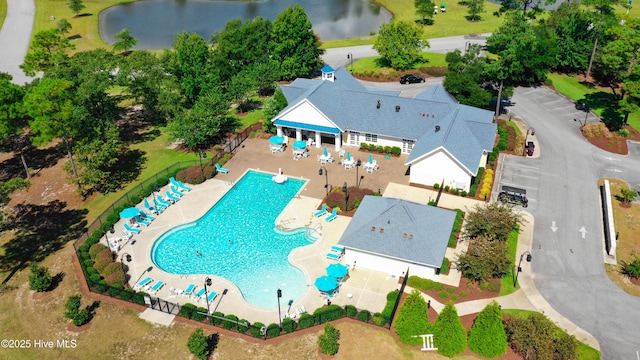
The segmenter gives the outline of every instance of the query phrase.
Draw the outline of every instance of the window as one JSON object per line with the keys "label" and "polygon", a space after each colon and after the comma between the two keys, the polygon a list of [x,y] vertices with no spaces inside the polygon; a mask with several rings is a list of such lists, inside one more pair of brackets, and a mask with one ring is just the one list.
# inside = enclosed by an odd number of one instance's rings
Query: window
{"label": "window", "polygon": [[415,141],[407,139],[403,139],[403,143],[402,152],[408,154],[411,152]]}
{"label": "window", "polygon": [[375,134],[366,134],[366,142],[371,143],[377,143],[377,135]]}

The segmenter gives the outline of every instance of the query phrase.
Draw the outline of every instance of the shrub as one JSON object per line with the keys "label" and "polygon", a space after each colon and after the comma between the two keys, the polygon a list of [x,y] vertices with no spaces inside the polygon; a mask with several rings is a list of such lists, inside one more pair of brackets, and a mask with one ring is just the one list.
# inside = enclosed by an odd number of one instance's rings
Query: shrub
{"label": "shrub", "polygon": [[450,191],[450,187],[449,185],[445,185],[444,190],[445,192],[449,192]]}
{"label": "shrub", "polygon": [[494,358],[505,354],[508,346],[506,332],[504,328],[502,316],[499,304],[493,300],[479,313],[472,326],[469,332],[468,339],[468,345],[470,350],[483,357]]}
{"label": "shrub", "polygon": [[282,331],[284,331],[286,333],[290,333],[296,330],[297,326],[297,324],[293,319],[289,318],[285,318],[282,322]]}
{"label": "shrub", "polygon": [[443,290],[443,284],[433,281],[429,279],[425,279],[414,275],[415,276],[410,276],[407,284],[412,287],[417,289],[426,290],[434,290],[439,291]]}
{"label": "shrub", "polygon": [[428,320],[427,315],[427,306],[425,301],[420,292],[414,289],[405,299],[403,303],[398,310],[398,314],[395,320],[395,331],[401,341],[406,344],[413,345],[421,345],[423,340],[413,335],[420,334],[428,334],[431,330],[431,325]]}
{"label": "shrub", "polygon": [[462,352],[466,349],[467,345],[466,331],[461,322],[456,309],[452,302],[448,302],[438,316],[434,324],[434,341],[439,353],[446,356],[451,357]]}
{"label": "shrub", "polygon": [[68,299],[65,305],[65,311],[64,316],[71,320],[75,317],[78,312],[80,308],[81,302],[81,295],[71,295]]}
{"label": "shrub", "polygon": [[428,206],[433,206],[435,207],[437,205],[435,201],[433,200],[428,202]]}
{"label": "shrub", "polygon": [[640,278],[640,259],[634,254],[629,262],[620,259],[620,272],[624,275],[630,278],[636,279]]}
{"label": "shrub", "polygon": [[143,292],[137,292],[133,297],[133,302],[140,305],[144,305],[145,303],[144,297],[148,295],[147,293]]}
{"label": "shrub", "polygon": [[357,309],[355,306],[351,305],[346,305],[345,308],[346,317],[355,318],[357,314]]}
{"label": "shrub", "polygon": [[105,277],[104,279],[108,284],[117,285],[123,285],[127,282],[126,281],[125,275],[121,268],[119,270]]}
{"label": "shrub", "polygon": [[179,171],[175,175],[176,180],[195,185],[203,183],[205,180],[202,170],[199,165],[195,165]]}
{"label": "shrub", "polygon": [[401,150],[400,147],[395,146],[391,148],[391,154],[397,156],[399,156],[401,154]]}
{"label": "shrub", "polygon": [[320,348],[321,353],[331,355],[335,355],[339,349],[339,345],[338,340],[340,336],[340,332],[335,327],[328,323],[324,326],[324,333],[319,336],[318,340],[318,344]]}
{"label": "shrub", "polygon": [[468,195],[467,192],[468,191],[462,190],[460,194],[462,197],[466,197]]}
{"label": "shrub", "polygon": [[341,318],[343,315],[343,309],[339,305],[333,304],[326,307],[316,309],[314,312],[315,321],[318,323],[323,323]]}
{"label": "shrub", "polygon": [[367,310],[361,310],[358,314],[357,319],[363,322],[367,322],[368,323],[371,318],[371,313]]}
{"label": "shrub", "polygon": [[[98,274],[97,270],[94,269],[91,264],[91,266],[87,267],[86,268],[86,272],[88,276],[95,275],[93,274]],[[92,260],[88,260],[91,261],[93,264],[93,261]]]}
{"label": "shrub", "polygon": [[91,258],[95,258],[97,254],[106,249],[108,250],[108,247],[103,244],[99,243],[95,243],[97,244],[92,245],[89,250],[89,254]]}
{"label": "shrub", "polygon": [[[522,318],[518,318],[506,316],[504,323],[510,347],[524,358],[525,357],[541,359],[575,359],[576,355],[577,343],[574,337],[567,334],[563,334],[553,323],[542,314],[533,312],[529,316]],[[534,354],[531,354],[533,349]]]}
{"label": "shrub", "polygon": [[112,261],[104,268],[101,274],[106,278],[107,276],[119,271],[122,272],[122,264],[119,262],[114,262]]}
{"label": "shrub", "polygon": [[100,274],[99,273],[95,273],[95,274],[90,275],[89,280],[94,283],[98,283],[102,278]]}
{"label": "shrub", "polygon": [[207,337],[205,336],[202,328],[197,328],[188,338],[187,346],[192,355],[201,360],[206,360],[210,353],[208,341]]}
{"label": "shrub", "polygon": [[240,333],[246,333],[250,326],[250,323],[245,319],[241,319],[237,322],[247,324],[247,326],[246,326],[239,324],[236,327],[236,331]]}
{"label": "shrub", "polygon": [[183,304],[179,311],[179,315],[188,319],[192,319],[193,315],[193,314],[196,310],[196,306],[195,305],[190,303]]}
{"label": "shrub", "polygon": [[389,321],[391,317],[391,313],[399,296],[400,295],[398,291],[392,291],[387,294],[387,301],[384,308],[382,312],[382,315],[385,319],[385,323],[389,322]]}
{"label": "shrub", "polygon": [[271,338],[276,337],[280,335],[281,331],[278,324],[272,323],[267,328],[267,336]]}
{"label": "shrub", "polygon": [[445,291],[440,291],[438,295],[441,299],[447,299],[449,297],[449,293]]}
{"label": "shrub", "polygon": [[195,309],[192,314],[192,319],[196,321],[202,321],[206,318],[207,310],[207,309],[203,307],[199,307]]}
{"label": "shrub", "polygon": [[214,325],[219,325],[224,321],[218,318],[224,318],[225,314],[217,311],[212,314],[213,315],[217,317],[210,317],[210,323]]}
{"label": "shrub", "polygon": [[126,289],[122,291],[121,290],[119,297],[124,300],[131,300],[135,294],[135,291],[132,289]]}
{"label": "shrub", "polygon": [[629,130],[625,129],[620,129],[618,132],[619,135],[623,137],[625,137],[629,136],[630,133]]}
{"label": "shrub", "polygon": [[261,329],[266,326],[264,324],[260,322],[255,322],[250,328],[250,334],[254,337],[258,338],[262,338],[263,336],[261,333]]}
{"label": "shrub", "polygon": [[449,272],[450,262],[448,258],[446,257],[444,257],[440,270],[441,275],[442,274],[446,274]]}
{"label": "shrub", "polygon": [[305,313],[300,316],[300,319],[298,323],[301,329],[309,328],[315,324],[315,319],[312,315]]}
{"label": "shrub", "polygon": [[36,263],[32,263],[30,267],[31,272],[29,276],[29,288],[38,292],[44,292],[50,289],[52,284],[53,279],[49,272],[48,268],[40,266]]}
{"label": "shrub", "polygon": [[235,330],[237,326],[236,322],[234,322],[238,320],[238,317],[232,314],[230,314],[223,317],[226,319],[231,320],[233,321],[224,321],[223,324],[223,328],[229,330]]}
{"label": "shrub", "polygon": [[439,190],[440,186],[440,184],[438,183],[434,183],[434,184],[433,186],[435,190]]}
{"label": "shrub", "polygon": [[383,314],[379,313],[375,313],[372,317],[372,323],[378,326],[384,326],[388,321],[386,317]]}

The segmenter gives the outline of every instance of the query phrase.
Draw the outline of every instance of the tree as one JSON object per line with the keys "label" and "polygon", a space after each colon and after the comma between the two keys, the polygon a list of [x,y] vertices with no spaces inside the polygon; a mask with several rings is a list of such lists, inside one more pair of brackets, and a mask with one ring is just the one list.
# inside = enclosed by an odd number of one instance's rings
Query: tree
{"label": "tree", "polygon": [[320,47],[321,43],[317,35],[313,32],[312,25],[302,7],[297,4],[289,7],[279,14],[273,22],[272,31],[272,40],[273,48],[272,59],[279,64],[279,74],[282,79],[289,80],[302,76],[304,77],[309,76],[310,72],[320,67],[322,63],[320,56],[325,52]]}
{"label": "tree", "polygon": [[114,51],[126,52],[137,44],[138,40],[132,36],[129,30],[125,28],[114,35],[114,36],[117,41],[112,45]]}
{"label": "tree", "polygon": [[457,267],[464,277],[471,281],[480,282],[486,281],[492,278],[500,278],[506,274],[512,267],[512,261],[507,257],[508,249],[506,242],[493,239],[487,236],[481,236],[473,239],[466,253],[459,254],[456,261]]}
{"label": "tree", "polygon": [[0,75],[7,75],[5,76],[0,76],[0,138],[4,141],[12,143],[11,150],[16,151],[20,156],[25,172],[27,179],[31,175],[24,156],[24,148],[19,137],[24,131],[27,125],[27,120],[26,111],[23,105],[24,91],[22,87],[11,82],[11,75],[4,73],[0,73]]}
{"label": "tree", "polygon": [[34,35],[29,52],[25,57],[24,63],[19,67],[29,76],[35,76],[36,72],[40,71],[45,72],[63,63],[68,59],[67,50],[74,49],[74,45],[65,37],[59,29],[55,28],[38,32]]}
{"label": "tree", "polygon": [[478,21],[482,18],[480,16],[484,11],[484,1],[482,0],[469,0],[468,3],[468,11],[469,17],[467,18],[471,21]]}
{"label": "tree", "polygon": [[632,189],[628,189],[624,188],[620,190],[623,201],[623,203],[627,203],[628,204],[632,202],[638,195],[638,192]]}
{"label": "tree", "polygon": [[484,88],[480,85],[486,83],[486,77],[484,73],[484,69],[487,63],[487,58],[480,56],[480,45],[472,44],[463,55],[459,49],[446,54],[446,59],[448,66],[447,71],[445,72],[443,84],[444,88],[462,104],[476,107],[485,108],[489,105],[492,95],[491,91]]}
{"label": "tree", "polygon": [[507,337],[503,322],[500,306],[496,301],[492,301],[477,316],[469,332],[468,339],[468,346],[473,352],[483,357],[490,358],[494,358],[505,354],[508,346]]}
{"label": "tree", "polygon": [[288,104],[288,103],[281,88],[277,88],[274,94],[267,102],[264,108],[264,117],[265,119],[263,128],[268,132],[273,133],[275,132],[275,127],[272,121],[278,113],[284,109]]}
{"label": "tree", "polygon": [[338,352],[339,348],[339,343],[340,331],[333,326],[329,323],[326,323],[324,327],[324,333],[319,336],[318,340],[318,344],[320,348],[321,353],[329,355],[334,355]]}
{"label": "tree", "polygon": [[542,314],[535,312],[523,318],[507,316],[505,320],[506,330],[511,348],[517,353],[524,358],[531,359],[572,359],[576,358],[577,343],[574,337],[567,334],[561,334],[554,324]]}
{"label": "tree", "polygon": [[69,123],[74,106],[73,83],[65,80],[44,78],[35,86],[31,88],[25,97],[24,102],[26,108],[32,119],[29,124],[35,136],[31,139],[35,145],[44,145],[57,138],[62,139],[68,154],[71,165],[74,178],[78,185],[79,191],[82,192],[82,186],[79,181],[79,177],[75,165],[72,148],[72,137],[77,131],[76,124]]}
{"label": "tree", "polygon": [[60,32],[61,34],[66,35],[72,28],[72,26],[66,19],[62,18],[57,22],[57,28]]}
{"label": "tree", "polygon": [[480,205],[476,205],[472,210],[467,213],[464,234],[472,239],[481,236],[488,236],[498,241],[506,242],[511,231],[523,222],[523,217],[515,211],[513,207],[496,202],[490,204]]}
{"label": "tree", "polygon": [[416,14],[420,16],[423,24],[427,24],[429,25],[433,24],[434,9],[436,5],[430,0],[414,0],[414,5],[416,9]]}
{"label": "tree", "polygon": [[464,351],[467,346],[466,330],[461,322],[453,302],[449,301],[439,314],[434,324],[434,339],[435,345],[438,349],[438,353],[446,356],[451,357]]}
{"label": "tree", "polygon": [[207,337],[205,336],[202,328],[197,328],[189,337],[187,344],[187,346],[192,355],[201,360],[206,360],[211,352],[209,346]]}
{"label": "tree", "polygon": [[88,308],[80,309],[81,301],[81,295],[73,295],[68,298],[67,304],[66,302],[65,307],[65,311],[64,316],[73,321],[74,326],[81,326],[89,322],[92,316],[91,312]]}
{"label": "tree", "polygon": [[422,40],[423,30],[421,26],[408,21],[398,21],[381,25],[378,36],[374,42],[373,48],[381,55],[381,60],[384,66],[389,66],[395,69],[403,70],[411,68],[414,64],[422,58],[422,49],[430,45],[426,40]]}
{"label": "tree", "polygon": [[620,272],[627,277],[636,279],[640,278],[640,259],[633,253],[630,261],[620,260]]}
{"label": "tree", "polygon": [[424,334],[429,334],[432,329],[427,317],[427,304],[419,291],[414,289],[405,299],[398,311],[394,324],[395,331],[401,341],[406,344],[413,345],[421,345],[423,340],[413,335]]}
{"label": "tree", "polygon": [[30,267],[31,272],[29,278],[29,288],[38,292],[44,292],[50,289],[52,284],[52,277],[49,272],[48,268],[40,266],[36,263],[32,263]]}
{"label": "tree", "polygon": [[512,13],[522,11],[522,19],[535,19],[536,16],[544,11],[544,7],[541,5],[549,5],[554,4],[557,0],[547,0],[543,1],[535,0],[501,0],[501,8],[493,14],[496,16],[506,13]]}
{"label": "tree", "polygon": [[160,111],[160,96],[163,91],[170,91],[168,86],[162,86],[170,81],[162,65],[159,60],[152,52],[142,50],[134,52],[127,56],[119,59],[119,66],[120,70],[116,77],[116,82],[122,86],[126,87],[131,99],[136,103],[142,104],[145,110],[152,113]]}
{"label": "tree", "polygon": [[85,9],[85,5],[84,5],[82,0],[70,0],[69,3],[69,9],[78,16],[79,13],[84,9]]}

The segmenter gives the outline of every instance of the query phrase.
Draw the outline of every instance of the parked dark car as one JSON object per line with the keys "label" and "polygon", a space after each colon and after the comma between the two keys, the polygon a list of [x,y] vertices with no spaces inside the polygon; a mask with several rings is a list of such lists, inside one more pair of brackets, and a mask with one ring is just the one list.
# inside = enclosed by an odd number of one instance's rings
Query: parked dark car
{"label": "parked dark car", "polygon": [[425,78],[421,76],[410,74],[406,75],[405,75],[400,78],[400,82],[401,84],[414,83],[418,83],[425,82]]}

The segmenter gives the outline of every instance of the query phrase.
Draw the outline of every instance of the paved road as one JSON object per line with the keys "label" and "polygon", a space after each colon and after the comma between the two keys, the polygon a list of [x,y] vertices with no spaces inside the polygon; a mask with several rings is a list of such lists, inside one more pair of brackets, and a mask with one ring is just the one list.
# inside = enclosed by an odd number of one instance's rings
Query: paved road
{"label": "paved road", "polygon": [[[570,101],[544,88],[518,88],[515,92],[511,109],[534,127],[539,145],[540,157],[536,159],[511,156],[507,157],[501,182],[505,184],[522,185],[531,193],[532,201],[529,209],[535,217],[532,270],[536,287],[553,308],[598,339],[601,347],[602,359],[636,359],[640,350],[640,299],[627,294],[610,281],[604,270],[604,255],[602,220],[597,180],[602,177],[621,177],[633,186],[640,186],[640,149],[633,145],[630,156],[621,156],[609,153],[592,146],[579,134],[578,123],[574,118],[584,118],[584,113],[578,112]],[[579,230],[583,228],[587,231],[583,234]]]}
{"label": "paved road", "polygon": [[35,9],[34,0],[7,0],[8,6],[8,12],[0,34],[0,71],[10,73],[13,77],[13,82],[21,85],[25,83],[30,82],[32,78],[27,77],[19,67],[23,62],[28,50],[30,39],[34,21]]}

